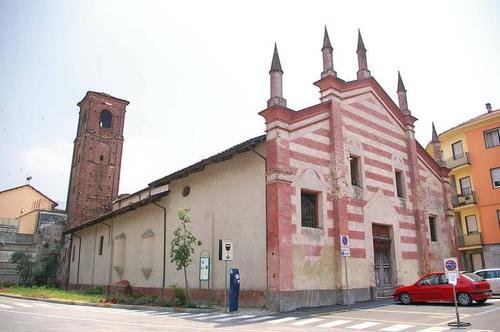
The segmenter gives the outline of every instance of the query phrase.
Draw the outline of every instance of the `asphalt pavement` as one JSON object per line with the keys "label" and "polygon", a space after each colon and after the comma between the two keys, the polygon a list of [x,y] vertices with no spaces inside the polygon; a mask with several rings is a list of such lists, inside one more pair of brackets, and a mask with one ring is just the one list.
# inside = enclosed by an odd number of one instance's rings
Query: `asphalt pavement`
{"label": "asphalt pavement", "polygon": [[[261,311],[244,310],[233,314],[227,314],[220,312],[171,312],[158,310],[111,308],[52,303],[4,297],[0,296],[0,331],[32,332],[37,331],[69,331],[73,332],[90,331],[173,331],[241,331],[256,332],[301,331],[372,331],[436,332],[457,330],[447,326],[449,322],[455,321],[455,306],[448,304],[399,305],[388,301],[359,305],[349,310],[337,307],[328,307],[304,310],[281,314]],[[459,307],[461,319],[471,323],[471,326],[460,331],[479,332],[487,332],[500,331],[500,298],[490,300],[483,305],[475,304],[469,307]]]}

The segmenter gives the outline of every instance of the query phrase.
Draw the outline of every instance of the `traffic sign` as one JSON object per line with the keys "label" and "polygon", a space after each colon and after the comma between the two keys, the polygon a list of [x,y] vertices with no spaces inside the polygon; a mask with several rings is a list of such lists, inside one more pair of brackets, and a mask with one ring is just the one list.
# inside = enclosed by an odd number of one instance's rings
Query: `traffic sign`
{"label": "traffic sign", "polygon": [[232,261],[233,259],[233,244],[231,240],[219,240],[219,260],[226,261]]}
{"label": "traffic sign", "polygon": [[347,235],[342,235],[340,236],[341,252],[341,256],[344,257],[350,257],[350,243],[349,236]]}
{"label": "traffic sign", "polygon": [[450,275],[449,277],[450,272],[455,273],[458,275],[459,270],[458,269],[458,262],[456,257],[449,257],[451,258],[446,258],[443,260],[444,270],[446,275],[450,280]]}

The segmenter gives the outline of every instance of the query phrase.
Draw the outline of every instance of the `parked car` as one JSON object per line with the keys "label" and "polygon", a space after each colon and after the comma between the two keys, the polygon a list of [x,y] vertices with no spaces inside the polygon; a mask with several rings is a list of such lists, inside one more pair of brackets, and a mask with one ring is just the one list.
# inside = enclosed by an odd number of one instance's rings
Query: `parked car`
{"label": "parked car", "polygon": [[[453,294],[452,285],[448,283],[446,275],[442,272],[433,272],[425,275],[412,285],[398,287],[394,292],[393,296],[395,301],[399,301],[403,304],[407,304],[423,302],[448,302],[453,303],[454,299]],[[473,300],[479,303],[483,303],[492,296],[492,291],[489,283],[479,276],[473,273],[460,273],[456,286],[457,302],[461,305],[466,306],[472,304]]]}
{"label": "parked car", "polygon": [[495,294],[500,294],[500,268],[491,268],[487,269],[484,269],[476,271],[474,273],[487,280],[492,288],[492,292]]}

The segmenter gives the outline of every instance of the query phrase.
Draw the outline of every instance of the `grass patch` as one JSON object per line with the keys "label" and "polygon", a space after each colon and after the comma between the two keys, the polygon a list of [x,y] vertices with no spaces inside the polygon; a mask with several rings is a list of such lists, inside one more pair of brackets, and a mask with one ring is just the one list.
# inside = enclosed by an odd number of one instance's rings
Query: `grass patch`
{"label": "grass patch", "polygon": [[84,302],[96,303],[103,302],[107,299],[107,295],[103,294],[96,294],[96,291],[92,292],[78,291],[69,291],[53,288],[43,287],[26,287],[14,285],[15,286],[8,286],[5,288],[0,288],[0,293],[2,293],[30,297],[48,299],[54,299],[71,301]]}

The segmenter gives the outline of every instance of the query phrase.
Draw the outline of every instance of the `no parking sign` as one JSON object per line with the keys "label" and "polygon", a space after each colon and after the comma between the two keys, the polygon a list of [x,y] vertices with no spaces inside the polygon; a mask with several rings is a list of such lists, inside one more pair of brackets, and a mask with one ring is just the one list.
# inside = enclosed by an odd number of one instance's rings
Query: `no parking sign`
{"label": "no parking sign", "polygon": [[448,283],[455,285],[456,285],[457,280],[459,271],[458,268],[458,262],[456,257],[449,257],[451,258],[446,258],[443,260],[445,273],[448,279]]}

